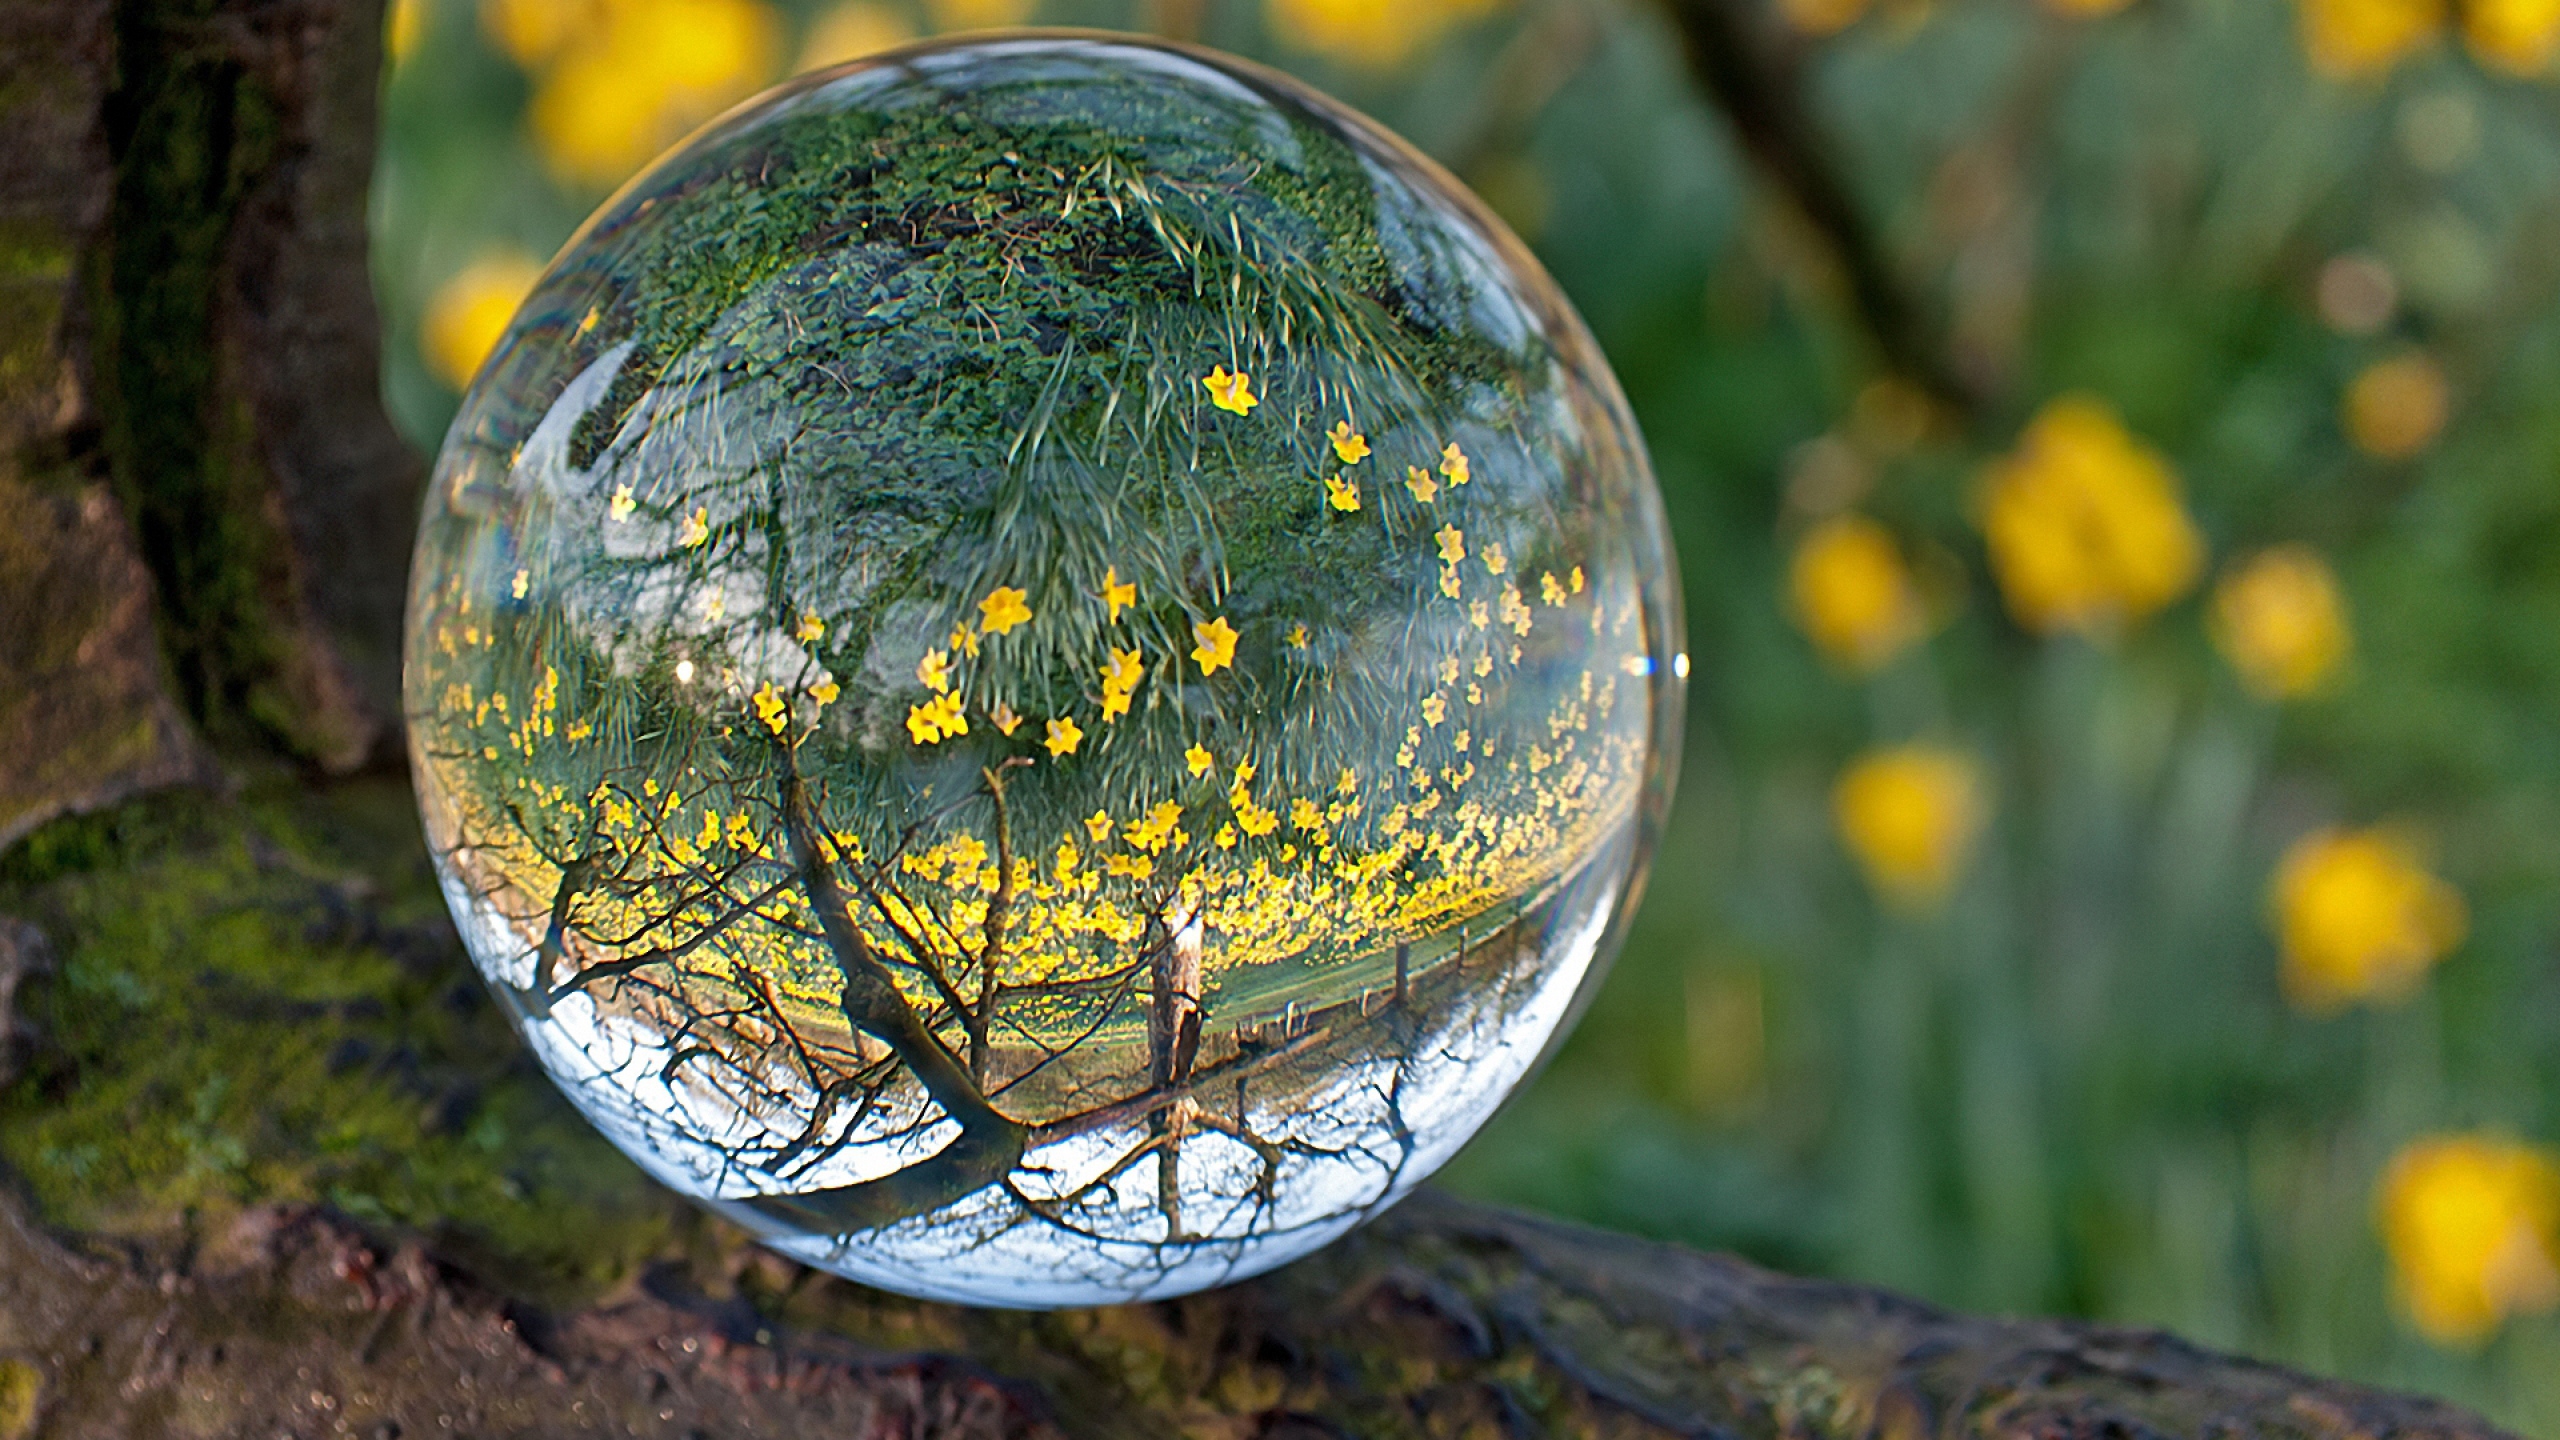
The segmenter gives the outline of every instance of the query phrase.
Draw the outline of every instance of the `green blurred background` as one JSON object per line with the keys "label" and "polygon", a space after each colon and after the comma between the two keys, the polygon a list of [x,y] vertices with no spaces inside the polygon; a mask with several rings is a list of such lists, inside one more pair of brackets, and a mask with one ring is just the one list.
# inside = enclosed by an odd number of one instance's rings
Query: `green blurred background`
{"label": "green blurred background", "polygon": [[1172,32],[1284,67],[1367,110],[1458,170],[1529,240],[1600,336],[1644,424],[1678,536],[1696,661],[1683,790],[1640,920],[1609,984],[1559,1059],[1448,1173],[1467,1192],[1981,1310],[2086,1314],[2474,1404],[2529,1435],[2560,1427],[2560,702],[2560,14],[2545,0],[1839,0],[1738,1],[1918,316],[1899,376],[1864,324],[1831,239],[1756,169],[1692,79],[1668,14],[1635,0],[933,0],[405,0],[395,7],[374,229],[392,412],[423,449],[535,269],[615,182],[694,124],[792,70],[934,31],[1025,21]]}

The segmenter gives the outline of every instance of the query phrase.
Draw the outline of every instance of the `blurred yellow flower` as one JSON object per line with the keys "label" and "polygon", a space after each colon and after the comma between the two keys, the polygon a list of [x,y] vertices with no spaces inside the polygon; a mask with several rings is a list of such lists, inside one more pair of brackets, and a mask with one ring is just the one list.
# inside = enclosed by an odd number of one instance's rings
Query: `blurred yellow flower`
{"label": "blurred yellow flower", "polygon": [[2460,11],[2463,33],[2470,49],[2482,62],[2520,76],[2536,76],[2548,70],[2556,52],[2560,54],[2560,0],[2467,0]]}
{"label": "blurred yellow flower", "polygon": [[2305,545],[2289,544],[2266,549],[2229,569],[2215,590],[2211,628],[2212,639],[2251,690],[2267,699],[2293,698],[2313,692],[2336,675],[2351,650],[2352,636],[2344,600],[2332,570],[2316,551]]}
{"label": "blurred yellow flower", "polygon": [[2379,77],[2436,36],[2446,21],[2445,0],[2298,0],[2299,37],[2313,70],[2337,80]]}
{"label": "blurred yellow flower", "polygon": [[1868,8],[1869,0],[1779,0],[1778,11],[1787,25],[1802,34],[1817,37],[1830,36],[1846,29],[1862,17]]}
{"label": "blurred yellow flower", "polygon": [[1835,822],[1841,837],[1875,889],[1888,901],[1915,908],[1929,908],[1943,899],[1959,875],[1984,818],[1978,767],[1968,756],[1947,749],[1917,744],[1872,751],[1856,760],[1836,781],[1832,797]]}
{"label": "blurred yellow flower", "polygon": [[575,35],[597,33],[607,24],[616,0],[479,0],[479,20],[483,33],[499,50],[522,67],[533,68],[553,59]]}
{"label": "blurred yellow flower", "polygon": [[2344,398],[2342,419],[2347,435],[2358,448],[2378,458],[2392,460],[2409,459],[2426,449],[2441,432],[2449,411],[2449,389],[2440,367],[2424,353],[2414,351],[2372,364],[2354,377]]}
{"label": "blurred yellow flower", "polygon": [[1266,14],[1272,31],[1289,46],[1355,65],[1374,68],[1391,68],[1413,57],[1455,23],[1480,17],[1499,7],[1503,0],[1266,0]]}
{"label": "blurred yellow flower", "polygon": [[537,146],[552,171],[566,181],[598,188],[617,183],[687,132],[758,87],[772,76],[779,53],[779,21],[762,0],[481,0],[482,27],[502,49],[537,76],[527,119]]}
{"label": "blurred yellow flower", "polygon": [[1994,574],[2011,611],[2024,626],[2046,633],[2069,629],[2100,637],[2154,612],[2191,588],[2204,560],[2204,544],[2183,504],[2179,479],[2162,456],[2127,432],[2109,406],[2089,396],[2068,396],[2049,402],[2022,434],[2016,448],[1987,471],[1980,497],[1980,517]]}
{"label": "blurred yellow flower", "polygon": [[914,27],[904,15],[892,6],[867,0],[851,0],[824,12],[810,25],[795,64],[795,71],[806,71],[854,60],[901,45],[915,37]]}
{"label": "blurred yellow flower", "polygon": [[541,273],[541,263],[522,251],[504,250],[481,256],[439,287],[427,306],[422,322],[421,352],[430,372],[456,391],[464,388],[501,337],[507,325]]}
{"label": "blurred yellow flower", "polygon": [[2560,1308],[2560,1155],[2540,1147],[2483,1135],[2431,1136],[2411,1143],[2396,1156],[2379,1183],[2375,1216],[2392,1264],[2396,1296],[2413,1324],[2432,1340],[2452,1346],[2482,1342],[2511,1316]]}
{"label": "blurred yellow flower", "polygon": [[927,0],[926,8],[933,28],[941,33],[1020,25],[1030,18],[1035,7],[1035,0]]}
{"label": "blurred yellow flower", "polygon": [[[1807,533],[1796,548],[1789,569],[1789,593],[1795,621],[1826,656],[1841,666],[1860,671],[1876,669],[1923,635],[1926,627],[1924,608],[1891,532],[1874,520],[1854,513],[1827,518]],[[1562,603],[1564,588],[1549,576],[1548,603]]]}
{"label": "blurred yellow flower", "polygon": [[2044,0],[2045,7],[2056,14],[2073,19],[2095,19],[2110,15],[2126,7],[2131,0]]}
{"label": "blurred yellow flower", "polygon": [[391,0],[386,13],[384,33],[384,47],[386,58],[395,67],[406,60],[414,51],[424,27],[428,0]]}
{"label": "blurred yellow flower", "polygon": [[2436,963],[2461,942],[2467,929],[2467,912],[2461,893],[2427,870],[2417,846],[2405,835],[2380,827],[2351,831],[2327,829],[2300,838],[2285,854],[2271,883],[2270,906],[2282,953],[2282,980],[2287,997],[2304,1009],[2323,1014],[2360,999],[2388,1003],[2408,997]]}

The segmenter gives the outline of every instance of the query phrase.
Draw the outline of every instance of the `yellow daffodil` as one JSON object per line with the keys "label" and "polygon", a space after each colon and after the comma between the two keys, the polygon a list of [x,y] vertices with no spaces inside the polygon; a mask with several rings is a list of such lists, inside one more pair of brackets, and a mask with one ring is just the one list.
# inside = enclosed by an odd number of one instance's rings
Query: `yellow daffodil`
{"label": "yellow daffodil", "polygon": [[1000,700],[990,709],[988,717],[1003,736],[1010,737],[1022,722],[1023,717],[1014,711],[1007,702]]}
{"label": "yellow daffodil", "polygon": [[1508,565],[1508,559],[1503,546],[1498,542],[1490,542],[1483,547],[1480,558],[1489,575],[1498,576],[1504,573]]}
{"label": "yellow daffodil", "polygon": [[841,694],[840,686],[833,678],[825,678],[810,686],[807,693],[821,707],[833,704]]}
{"label": "yellow daffodil", "polygon": [[1420,712],[1426,723],[1436,728],[1445,721],[1447,713],[1447,704],[1445,698],[1436,692],[1422,700]]}
{"label": "yellow daffodil", "polygon": [[540,276],[541,263],[528,254],[508,249],[479,257],[437,289],[429,303],[422,321],[421,350],[429,371],[452,390],[467,386]]}
{"label": "yellow daffodil", "polygon": [[824,619],[815,613],[808,613],[801,616],[795,624],[794,633],[795,639],[804,644],[814,643],[823,638],[826,628]]}
{"label": "yellow daffodil", "polygon": [[2446,20],[2445,0],[2297,0],[2300,41],[2314,70],[2333,79],[2347,80],[2379,77],[2438,36]]}
{"label": "yellow daffodil", "polygon": [[707,507],[698,507],[685,517],[680,527],[678,543],[683,548],[698,548],[707,542],[709,535]]}
{"label": "yellow daffodil", "polygon": [[1231,373],[1220,365],[1200,381],[1212,396],[1213,404],[1218,408],[1240,416],[1248,414],[1261,400],[1251,392],[1249,376],[1241,372]]}
{"label": "yellow daffodil", "polygon": [[949,658],[946,652],[939,650],[932,650],[925,653],[918,664],[916,675],[918,682],[933,691],[940,693],[948,690],[950,681],[948,672]]}
{"label": "yellow daffodil", "polygon": [[1105,690],[1117,689],[1126,692],[1134,689],[1143,675],[1142,654],[1136,647],[1123,649],[1114,647],[1108,650],[1108,659],[1101,673],[1101,682]]}
{"label": "yellow daffodil", "polygon": [[1455,525],[1445,525],[1435,533],[1439,557],[1445,565],[1454,566],[1463,561],[1467,554],[1462,533]]}
{"label": "yellow daffodil", "polygon": [[1460,577],[1454,564],[1443,565],[1439,578],[1439,588],[1444,595],[1453,599],[1458,598],[1461,593]]}
{"label": "yellow daffodil", "polygon": [[1195,778],[1205,777],[1214,766],[1214,758],[1211,752],[1201,745],[1194,744],[1185,751],[1185,762],[1190,775]]}
{"label": "yellow daffodil", "polygon": [[[1796,547],[1789,567],[1789,600],[1798,625],[1826,657],[1844,668],[1860,671],[1876,670],[1926,633],[1926,612],[1909,570],[1889,530],[1866,516],[1849,513],[1830,517],[1810,529]],[[1550,604],[1563,604],[1566,588],[1550,575],[1547,593]]]}
{"label": "yellow daffodil", "polygon": [[617,486],[610,499],[608,508],[609,518],[617,522],[627,520],[637,507],[632,488],[627,482]]}
{"label": "yellow daffodil", "polygon": [[1292,649],[1303,651],[1309,648],[1311,641],[1309,629],[1303,621],[1293,623],[1285,639]]}
{"label": "yellow daffodil", "polygon": [[1112,624],[1117,622],[1123,609],[1134,605],[1136,597],[1136,588],[1133,582],[1122,582],[1117,576],[1115,567],[1107,567],[1102,594],[1108,608],[1108,619]]}
{"label": "yellow daffodil", "polygon": [[1832,800],[1836,829],[1875,889],[1887,900],[1904,907],[1926,909],[1944,900],[1958,878],[1985,817],[1978,768],[1962,753],[1926,745],[1908,745],[1869,752],[1851,765],[1835,783]]}
{"label": "yellow daffodil", "polygon": [[1075,752],[1085,732],[1070,718],[1056,718],[1047,721],[1046,736],[1043,743],[1053,757],[1062,757]]}
{"label": "yellow daffodil", "polygon": [[1408,467],[1405,484],[1417,503],[1431,503],[1438,492],[1438,485],[1429,472],[1419,467]]}
{"label": "yellow daffodil", "polygon": [[1336,423],[1327,436],[1339,460],[1346,465],[1357,464],[1371,452],[1365,436],[1354,431],[1348,421]]}
{"label": "yellow daffodil", "polygon": [[998,587],[980,602],[981,628],[986,635],[1002,635],[1032,619],[1033,613],[1027,604],[1027,592],[1018,588]]}
{"label": "yellow daffodil", "polygon": [[2375,1217],[2391,1262],[2396,1298],[2415,1328],[2442,1345],[2466,1347],[2480,1344],[2512,1316],[2550,1312],[2560,1305],[2560,1153],[2488,1134],[2430,1136],[2410,1143],[2394,1158],[2378,1186]]}
{"label": "yellow daffodil", "polygon": [[785,729],[788,713],[788,703],[768,680],[753,694],[752,701],[757,718],[772,733],[778,735]]}
{"label": "yellow daffodil", "polygon": [[2272,881],[2269,902],[2282,953],[2282,980],[2287,996],[2307,1011],[2324,1014],[2356,1001],[2395,1003],[2414,992],[2430,969],[2461,942],[2467,929],[2467,909],[2459,891],[2429,871],[2417,846],[2407,836],[2384,827],[2358,830],[2323,830],[2301,838],[2287,851]]}
{"label": "yellow daffodil", "polygon": [[2230,569],[2215,589],[2211,635],[2250,690],[2267,699],[2293,698],[2315,692],[2339,673],[2351,648],[2352,636],[2342,595],[2331,569],[2315,550],[2299,544],[2270,547]]}
{"label": "yellow daffodil", "polygon": [[1328,493],[1328,500],[1334,511],[1353,512],[1362,508],[1357,485],[1342,476],[1325,476],[1323,482]]}
{"label": "yellow daffodil", "polygon": [[2184,507],[2178,478],[2159,454],[2127,433],[2110,408],[2092,398],[2073,396],[2050,402],[2029,426],[2012,453],[1988,469],[1980,498],[1980,518],[1995,576],[2012,613],[2028,628],[2044,632],[2074,630],[2100,638],[2159,609],[2191,588],[2204,559],[2203,541]]}
{"label": "yellow daffodil", "polygon": [[980,653],[980,638],[977,630],[964,621],[955,625],[947,641],[948,649],[971,658],[976,658]]}
{"label": "yellow daffodil", "polygon": [[1190,656],[1198,663],[1204,677],[1223,667],[1231,667],[1239,634],[1222,614],[1205,623],[1195,623],[1193,627],[1196,645]]}
{"label": "yellow daffodil", "polygon": [[1451,442],[1444,449],[1439,471],[1452,485],[1463,486],[1469,483],[1471,474],[1470,462],[1456,442]]}
{"label": "yellow daffodil", "polygon": [[915,744],[931,744],[966,733],[969,727],[961,706],[960,697],[955,693],[944,693],[920,705],[912,706],[906,723]]}
{"label": "yellow daffodil", "polygon": [[2442,431],[2450,408],[2449,388],[2440,367],[2422,352],[2411,352],[2372,364],[2357,375],[2348,388],[2343,403],[2343,425],[2352,443],[2368,454],[2384,460],[2404,460],[2423,452]]}

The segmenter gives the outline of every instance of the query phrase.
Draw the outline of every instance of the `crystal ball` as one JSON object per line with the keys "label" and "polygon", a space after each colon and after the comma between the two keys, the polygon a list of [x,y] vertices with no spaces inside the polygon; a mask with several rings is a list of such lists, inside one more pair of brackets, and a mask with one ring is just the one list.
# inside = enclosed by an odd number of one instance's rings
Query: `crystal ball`
{"label": "crystal ball", "polygon": [[464,397],[434,467],[408,603],[404,698],[424,831],[466,947],[538,1060],[580,1111],[649,1174],[803,1262],[914,1296],[1055,1307],[1168,1296],[1250,1275],[1311,1250],[1390,1205],[1449,1158],[1556,1042],[1618,943],[1670,794],[1687,660],[1661,503],[1622,394],[1579,318],[1516,238],[1445,172],[1372,122],[1275,73],[1198,50],[1126,38],[1038,33],[929,44],[791,81],[710,124],[609,199],[557,256]]}

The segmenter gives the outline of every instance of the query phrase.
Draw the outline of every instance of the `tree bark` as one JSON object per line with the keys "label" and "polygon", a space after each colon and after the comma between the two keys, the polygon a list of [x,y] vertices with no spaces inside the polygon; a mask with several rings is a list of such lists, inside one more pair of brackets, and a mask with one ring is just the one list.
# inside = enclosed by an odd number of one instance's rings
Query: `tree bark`
{"label": "tree bark", "polygon": [[[66,1241],[0,1189],[0,1439],[167,1434],[1455,1435],[2492,1437],[2489,1425],[2452,1409],[2206,1353],[2159,1334],[1965,1318],[1861,1287],[1781,1278],[1740,1263],[1423,1196],[1318,1256],[1266,1278],[1174,1303],[1050,1315],[963,1311],[895,1299],[799,1270],[719,1227],[707,1261],[676,1231],[667,1264],[595,1307],[545,1312],[408,1240],[307,1208],[254,1207],[203,1233]],[[376,330],[362,246],[381,15],[374,0],[0,0],[0,600],[0,851],[52,818],[215,773],[210,754],[342,772],[392,753],[398,608],[422,468],[395,440],[375,396]],[[11,1000],[42,971],[43,937],[0,917],[0,1087],[29,1041]],[[1832,218],[1880,335],[1920,369],[1909,320],[1841,212]],[[1179,1012],[1197,980],[1159,978],[1170,1068],[1186,1068]],[[1744,136],[1781,177],[1797,125]],[[1821,221],[1829,191],[1789,182]],[[1711,7],[1682,7],[1694,39]]]}
{"label": "tree bark", "polygon": [[[387,1254],[348,1225],[312,1211],[254,1210],[183,1263],[163,1266],[83,1255],[54,1242],[0,1201],[0,1440],[186,1434],[1109,1437],[1239,1436],[1982,1437],[2284,1437],[2288,1440],[2488,1440],[2500,1432],[2453,1408],[2213,1355],[2159,1333],[1965,1318],[1857,1286],[1782,1278],[1739,1262],[1504,1213],[1425,1193],[1349,1239],[1276,1275],[1169,1304],[1051,1315],[965,1311],[880,1296],[761,1256],[744,1261],[735,1287],[716,1296],[668,1274],[611,1305],[547,1316],[455,1275],[414,1245]],[[13,1383],[43,1427],[8,1428]]]}

